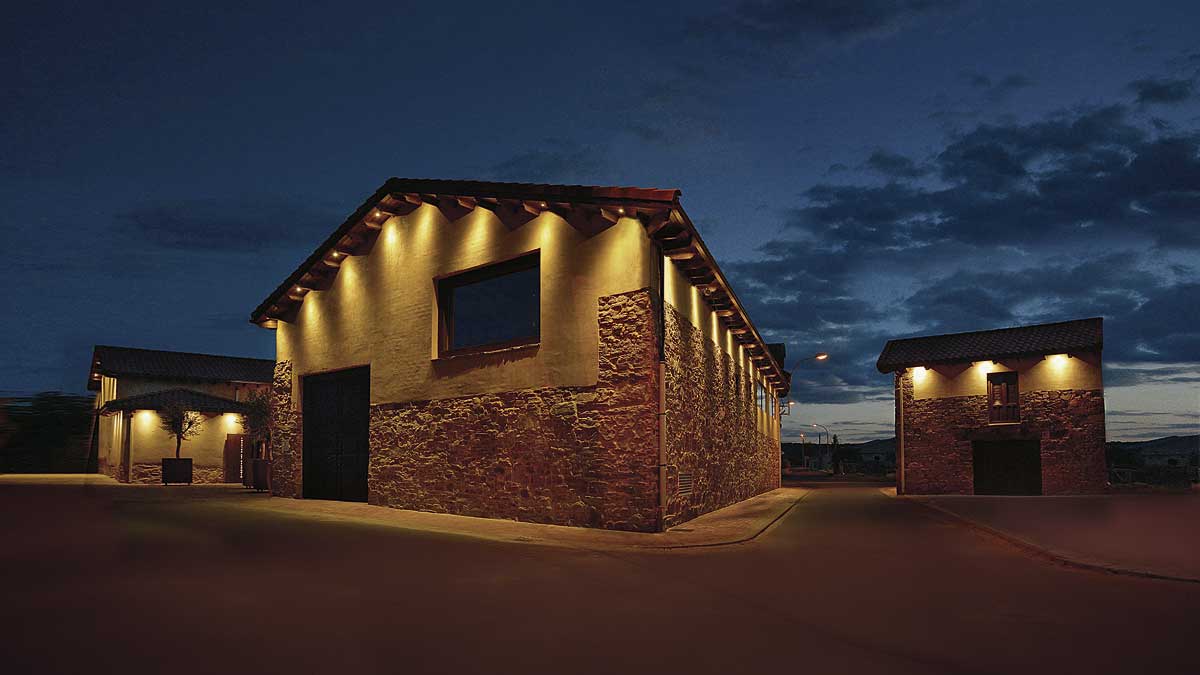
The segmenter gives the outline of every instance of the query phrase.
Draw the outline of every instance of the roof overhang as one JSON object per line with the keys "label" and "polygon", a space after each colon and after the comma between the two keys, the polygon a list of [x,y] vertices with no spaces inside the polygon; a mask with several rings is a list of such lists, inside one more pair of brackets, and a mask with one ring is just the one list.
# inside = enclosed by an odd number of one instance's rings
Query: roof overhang
{"label": "roof overhang", "polygon": [[250,322],[272,330],[280,321],[293,322],[308,292],[330,288],[345,257],[368,254],[384,224],[390,217],[406,215],[427,204],[436,207],[452,222],[481,207],[491,211],[510,229],[517,229],[545,212],[552,212],[589,237],[608,228],[622,218],[635,218],[642,224],[650,238],[703,295],[706,302],[750,356],[755,365],[780,396],[786,395],[791,381],[755,327],[680,202],[680,190],[578,186],[391,178],[362,203],[312,254],[251,313]]}

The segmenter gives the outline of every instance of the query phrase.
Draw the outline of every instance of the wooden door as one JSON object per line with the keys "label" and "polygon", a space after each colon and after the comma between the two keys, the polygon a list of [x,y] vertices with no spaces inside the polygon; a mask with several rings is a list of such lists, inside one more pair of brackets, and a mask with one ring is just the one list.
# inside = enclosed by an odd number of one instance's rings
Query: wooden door
{"label": "wooden door", "polygon": [[978,495],[1041,495],[1042,491],[1040,444],[1039,440],[1005,440],[1001,441],[973,441],[974,493]]}
{"label": "wooden door", "polygon": [[248,445],[245,434],[227,434],[224,446],[224,483],[241,483],[242,477],[243,457]]}
{"label": "wooden door", "polygon": [[303,379],[303,497],[349,501],[366,501],[369,452],[368,432],[369,426],[369,366],[308,376]]}

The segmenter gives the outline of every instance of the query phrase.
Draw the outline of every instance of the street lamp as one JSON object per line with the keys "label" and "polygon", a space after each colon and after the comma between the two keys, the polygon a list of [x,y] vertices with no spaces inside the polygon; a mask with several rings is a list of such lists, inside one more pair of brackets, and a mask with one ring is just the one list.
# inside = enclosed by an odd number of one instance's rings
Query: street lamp
{"label": "street lamp", "polygon": [[[824,425],[813,423],[809,425],[814,428],[818,427],[824,430],[826,438],[827,443],[831,443],[831,435],[829,429]],[[831,451],[831,456],[830,460],[831,464],[831,469],[836,469],[836,466],[834,462],[834,458]],[[823,455],[823,451],[821,454]]]}
{"label": "street lamp", "polygon": [[[809,357],[798,359],[792,363],[793,365],[789,372],[795,369],[801,363],[808,361],[823,361],[829,358],[829,354],[824,352],[818,352]],[[794,401],[789,400],[786,407],[782,405],[779,412],[780,418],[784,415],[790,415],[791,407],[795,405]]]}
{"label": "street lamp", "polygon": [[825,425],[817,424],[810,424],[810,426],[815,428],[819,427],[824,430],[826,436],[827,442],[831,438],[829,430]]}
{"label": "street lamp", "polygon": [[793,366],[790,370],[794,370],[800,363],[812,360],[822,361],[829,358],[829,354],[824,352],[818,352],[810,357],[800,358],[793,362]]}

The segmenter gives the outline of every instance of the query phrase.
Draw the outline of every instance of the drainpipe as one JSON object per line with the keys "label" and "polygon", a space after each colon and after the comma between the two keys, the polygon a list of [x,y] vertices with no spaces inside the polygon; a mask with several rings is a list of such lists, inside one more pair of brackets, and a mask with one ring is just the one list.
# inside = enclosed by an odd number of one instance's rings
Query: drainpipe
{"label": "drainpipe", "polygon": [[659,480],[658,531],[664,531],[667,512],[667,491],[668,483],[667,444],[666,440],[667,426],[665,377],[666,369],[666,361],[660,361],[658,365],[659,386],[658,409],[658,458]]}
{"label": "drainpipe", "polygon": [[652,249],[658,260],[657,269],[657,321],[658,363],[658,404],[657,408],[658,430],[658,517],[657,528],[660,532],[666,529],[665,523],[667,514],[668,498],[667,427],[666,397],[665,324],[665,271],[666,259],[659,245],[655,245]]}
{"label": "drainpipe", "polygon": [[905,371],[901,370],[895,374],[895,391],[897,412],[896,433],[897,483],[897,494],[901,495],[905,494],[904,457],[904,420],[905,416],[904,403],[904,381]]}

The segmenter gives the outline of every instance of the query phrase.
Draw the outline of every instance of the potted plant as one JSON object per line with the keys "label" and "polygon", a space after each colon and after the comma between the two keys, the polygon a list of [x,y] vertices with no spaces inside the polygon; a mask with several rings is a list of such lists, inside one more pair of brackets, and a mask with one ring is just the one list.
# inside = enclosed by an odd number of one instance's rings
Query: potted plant
{"label": "potted plant", "polygon": [[262,449],[268,446],[271,416],[270,396],[264,392],[254,392],[243,402],[244,410],[241,416],[242,427],[255,453],[251,464],[252,472],[244,484],[259,491],[269,490],[270,459],[265,457]]}
{"label": "potted plant", "polygon": [[162,457],[162,484],[181,483],[191,484],[193,477],[192,458],[180,458],[182,442],[197,435],[204,421],[204,417],[199,413],[187,410],[178,404],[167,404],[159,413],[161,428],[176,440],[175,458]]}

